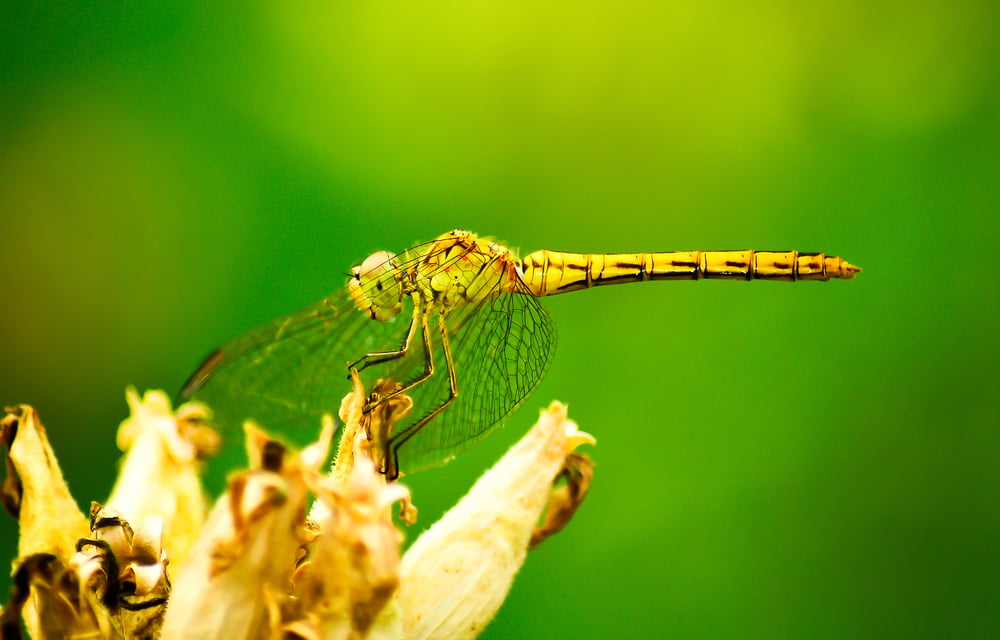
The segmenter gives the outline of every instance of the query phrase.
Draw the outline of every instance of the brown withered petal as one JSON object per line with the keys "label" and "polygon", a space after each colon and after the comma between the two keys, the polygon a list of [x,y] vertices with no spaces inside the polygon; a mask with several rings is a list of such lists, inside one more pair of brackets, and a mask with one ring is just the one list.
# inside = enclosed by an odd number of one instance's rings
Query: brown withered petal
{"label": "brown withered petal", "polygon": [[553,483],[565,466],[567,458],[579,444],[595,442],[591,436],[578,430],[575,423],[568,419],[565,406],[554,401],[541,415],[537,424],[492,468],[481,477],[466,496],[418,539],[403,556],[398,600],[404,619],[404,637],[408,640],[441,639],[457,640],[476,637],[493,617],[505,598],[515,575],[524,561],[532,533],[545,506]]}

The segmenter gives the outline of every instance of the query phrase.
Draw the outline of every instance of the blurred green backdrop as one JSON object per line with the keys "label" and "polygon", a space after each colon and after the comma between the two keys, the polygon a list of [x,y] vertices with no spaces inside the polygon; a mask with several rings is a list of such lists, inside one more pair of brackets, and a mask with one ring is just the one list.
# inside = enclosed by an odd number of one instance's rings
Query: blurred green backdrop
{"label": "blurred green backdrop", "polygon": [[[592,493],[570,528],[532,553],[487,638],[734,637],[998,637],[1000,633],[1000,424],[998,404],[998,291],[990,250],[1000,231],[1000,11],[996,2],[787,2],[282,3],[260,6],[133,2],[0,7],[0,272],[4,309],[0,317],[0,401],[37,406],[80,504],[106,497],[115,469],[114,431],[126,414],[124,387],[176,389],[210,348],[261,322],[315,301],[343,282],[346,268],[376,249],[399,250],[459,226],[517,247],[602,251],[737,248],[818,250],[842,255],[866,269],[855,281],[823,284],[663,283],[588,291],[546,301],[560,328],[560,350],[545,383],[503,431],[449,466],[409,477],[426,527],[557,397],[600,443],[591,453],[599,464]],[[17,527],[0,523],[0,545],[13,557]]]}

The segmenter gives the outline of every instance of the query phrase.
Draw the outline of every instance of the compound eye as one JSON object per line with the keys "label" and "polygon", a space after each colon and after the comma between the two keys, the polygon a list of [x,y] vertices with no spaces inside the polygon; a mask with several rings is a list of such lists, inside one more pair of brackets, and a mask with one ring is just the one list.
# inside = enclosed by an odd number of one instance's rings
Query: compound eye
{"label": "compound eye", "polygon": [[349,284],[349,292],[357,307],[374,320],[387,320],[398,314],[402,308],[402,290],[392,260],[394,256],[388,252],[382,251],[368,256],[363,262],[352,270],[353,277]]}
{"label": "compound eye", "polygon": [[372,278],[377,278],[391,271],[392,267],[390,261],[393,256],[386,251],[379,251],[368,256],[356,269],[356,277],[362,281]]}

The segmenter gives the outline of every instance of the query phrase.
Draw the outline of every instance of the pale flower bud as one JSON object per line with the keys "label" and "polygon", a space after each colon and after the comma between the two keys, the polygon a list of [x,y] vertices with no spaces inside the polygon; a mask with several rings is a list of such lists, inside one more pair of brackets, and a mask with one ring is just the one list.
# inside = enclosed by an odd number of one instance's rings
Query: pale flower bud
{"label": "pale flower bud", "polygon": [[593,437],[579,430],[574,422],[567,418],[566,406],[554,401],[541,415],[539,421],[493,468],[486,472],[460,501],[418,539],[404,555],[401,568],[401,584],[398,599],[404,618],[405,639],[415,640],[475,638],[495,615],[506,596],[515,575],[523,563],[538,520],[548,500],[554,480],[562,472],[567,459],[579,444],[594,443]]}
{"label": "pale flower bud", "polygon": [[205,416],[205,410],[192,405],[184,405],[174,414],[170,401],[162,391],[148,391],[141,399],[134,388],[128,387],[126,397],[132,415],[120,424],[117,439],[119,448],[125,452],[117,481],[105,506],[116,511],[128,522],[138,523],[150,516],[160,517],[164,523],[164,545],[170,552],[174,570],[179,569],[191,551],[206,513],[206,506],[200,475],[200,460],[209,444],[204,444],[207,429],[198,426]]}

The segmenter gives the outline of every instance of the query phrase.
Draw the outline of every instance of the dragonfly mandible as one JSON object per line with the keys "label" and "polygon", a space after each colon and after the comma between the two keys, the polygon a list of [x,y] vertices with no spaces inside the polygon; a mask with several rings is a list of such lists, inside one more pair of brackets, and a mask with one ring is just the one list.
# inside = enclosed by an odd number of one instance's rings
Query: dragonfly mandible
{"label": "dragonfly mandible", "polygon": [[202,401],[213,410],[215,424],[230,432],[249,419],[306,443],[316,435],[323,414],[335,415],[348,388],[345,379],[353,368],[363,375],[368,389],[378,380],[396,380],[396,390],[368,402],[366,413],[404,392],[412,398],[414,411],[384,442],[386,475],[395,478],[402,469],[413,471],[442,464],[495,430],[538,385],[552,361],[556,343],[555,326],[539,297],[603,285],[654,280],[723,279],[797,281],[853,278],[861,269],[838,257],[793,251],[697,251],[621,254],[582,254],[543,250],[519,259],[507,248],[466,231],[456,230],[395,255],[381,250],[354,267],[348,284],[316,304],[273,321],[229,342],[211,354],[181,389],[183,398]]}

